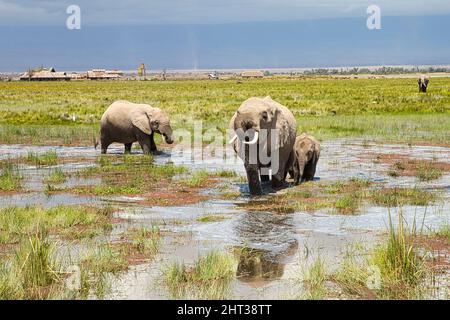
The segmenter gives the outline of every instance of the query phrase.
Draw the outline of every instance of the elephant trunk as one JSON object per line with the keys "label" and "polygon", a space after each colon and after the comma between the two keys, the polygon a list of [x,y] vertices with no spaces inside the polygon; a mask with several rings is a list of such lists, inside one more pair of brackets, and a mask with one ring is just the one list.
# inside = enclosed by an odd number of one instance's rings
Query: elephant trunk
{"label": "elephant trunk", "polygon": [[299,181],[303,181],[302,180],[303,177],[306,164],[306,159],[303,158],[303,157],[298,159],[299,173]]}
{"label": "elephant trunk", "polygon": [[249,156],[251,146],[247,144],[246,146],[245,144],[245,155],[244,166],[246,171],[250,194],[255,196],[263,194],[262,193],[262,189],[260,180],[259,169],[259,165],[256,163],[251,163],[250,160],[250,154]]}
{"label": "elephant trunk", "polygon": [[161,133],[164,137],[165,138],[165,142],[168,144],[172,144],[174,141],[173,142],[172,130],[170,129],[166,130],[161,132]]}
{"label": "elephant trunk", "polygon": [[263,194],[262,193],[262,189],[260,180],[259,175],[259,169],[257,165],[253,165],[247,164],[246,163],[245,168],[247,175],[248,182],[250,194],[255,196]]}

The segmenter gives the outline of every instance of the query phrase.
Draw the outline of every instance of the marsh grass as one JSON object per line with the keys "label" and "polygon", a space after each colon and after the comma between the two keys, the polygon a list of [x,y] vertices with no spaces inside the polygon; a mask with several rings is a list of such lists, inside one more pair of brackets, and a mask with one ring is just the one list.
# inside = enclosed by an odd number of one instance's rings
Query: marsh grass
{"label": "marsh grass", "polygon": [[404,205],[408,205],[425,206],[432,202],[436,201],[436,195],[429,191],[423,190],[416,188],[382,188],[384,189],[375,190],[371,193],[370,197],[372,202],[377,205],[385,206],[390,207],[394,207]]}
{"label": "marsh grass", "polygon": [[208,171],[204,170],[197,170],[199,171],[194,171],[190,176],[180,181],[181,185],[184,186],[191,188],[196,188],[200,187],[205,186],[209,179],[211,175]]}
{"label": "marsh grass", "polygon": [[138,229],[134,229],[129,232],[129,236],[131,239],[132,247],[136,250],[141,254],[151,256],[157,253],[160,239],[161,235],[160,230],[155,224],[149,229],[142,227]]}
{"label": "marsh grass", "polygon": [[98,231],[100,233],[110,229],[110,218],[113,210],[108,207],[102,208],[75,206],[67,206],[61,205],[56,207],[46,209],[39,207],[9,207],[0,209],[0,244],[16,243],[24,236],[35,230],[36,226],[41,225],[47,229],[53,234],[69,237],[75,234],[79,237],[87,229]]}
{"label": "marsh grass", "polygon": [[354,178],[344,181],[311,183],[309,182],[303,183],[299,186],[289,189],[283,194],[275,195],[267,199],[250,201],[242,204],[238,204],[239,206],[253,210],[262,211],[268,211],[280,213],[291,213],[297,211],[306,211],[310,212],[325,209],[342,214],[354,214],[358,212],[362,203],[367,197],[368,192],[373,183],[363,179]]}
{"label": "marsh grass", "polygon": [[335,274],[333,278],[347,293],[356,295],[360,297],[384,299],[414,299],[420,297],[424,290],[423,286],[425,278],[430,275],[425,263],[425,256],[420,254],[418,248],[414,245],[413,237],[416,232],[416,226],[408,227],[405,222],[401,210],[399,210],[396,226],[389,215],[389,225],[388,238],[378,246],[373,249],[362,263],[357,263],[354,257],[347,257],[342,264],[340,268]]}
{"label": "marsh grass", "polygon": [[360,197],[353,195],[349,194],[341,197],[340,197],[335,201],[334,206],[340,214],[354,214],[359,209],[361,200],[360,201]]}
{"label": "marsh grass", "polygon": [[432,162],[427,164],[422,164],[418,166],[417,171],[417,177],[422,181],[428,181],[435,180],[439,178],[443,175],[443,170],[437,167],[433,166]]}
{"label": "marsh grass", "polygon": [[86,298],[92,294],[101,300],[111,289],[111,281],[113,276],[127,269],[129,265],[125,258],[125,252],[108,243],[104,243],[94,247],[85,255],[80,264],[81,284],[79,293],[82,298]]}
{"label": "marsh grass", "polygon": [[0,265],[0,299],[46,299],[50,297],[55,288],[61,281],[60,274],[60,266],[54,255],[54,246],[47,239],[47,235],[45,230],[42,226],[37,226],[35,232],[25,237],[23,237],[13,256],[9,260],[3,261]]}
{"label": "marsh grass", "polygon": [[174,176],[180,174],[187,172],[186,166],[176,166],[171,163],[156,165],[152,156],[142,155],[125,155],[122,157],[114,157],[107,155],[102,155],[97,161],[96,166],[86,168],[77,174],[84,177],[98,177],[103,180],[100,184],[93,186],[86,186],[74,188],[69,190],[79,193],[85,193],[99,195],[133,195],[146,193],[159,188],[163,185],[168,185]]}
{"label": "marsh grass", "polygon": [[229,293],[229,284],[235,275],[236,267],[236,262],[232,254],[212,251],[207,254],[199,258],[191,268],[181,263],[174,263],[164,270],[164,281],[172,295],[176,298],[213,299],[225,299]]}
{"label": "marsh grass", "polygon": [[209,215],[205,215],[198,218],[197,219],[198,222],[208,223],[209,222],[216,222],[221,221],[227,219],[227,218],[221,215],[207,214]]}
{"label": "marsh grass", "polygon": [[443,225],[434,233],[438,236],[446,238],[450,246],[450,224],[447,223]]}
{"label": "marsh grass", "polygon": [[[412,159],[406,158],[401,155],[387,155],[387,160],[399,158],[389,167],[388,174],[393,177],[406,176],[415,176],[421,181],[429,181],[439,179],[444,173],[449,171],[450,167],[448,163],[436,161],[435,159],[431,160],[417,159]],[[380,154],[376,156],[379,160],[383,159],[384,155]]]}
{"label": "marsh grass", "polygon": [[60,184],[64,183],[67,179],[67,177],[63,170],[59,168],[55,168],[57,169],[52,170],[50,174],[44,179],[44,182],[50,184]]}
{"label": "marsh grass", "polygon": [[303,298],[310,300],[321,300],[325,298],[327,293],[327,289],[325,284],[328,278],[328,274],[325,267],[323,260],[319,257],[314,261],[312,265],[307,268],[304,272],[302,280],[303,286],[305,292]]}
{"label": "marsh grass", "polygon": [[240,191],[236,191],[222,190],[220,194],[223,199],[235,199],[241,197],[241,193]]}
{"label": "marsh grass", "polygon": [[227,170],[223,169],[225,170],[221,170],[215,173],[218,177],[227,177],[225,178],[236,177],[237,175],[237,173],[235,171],[231,170]]}
{"label": "marsh grass", "polygon": [[42,166],[50,166],[57,165],[58,159],[58,157],[56,151],[48,151],[42,154],[35,153],[30,151],[27,155],[26,159],[25,159],[28,164],[31,164],[37,166],[37,167]]}
{"label": "marsh grass", "polygon": [[1,165],[0,170],[1,170],[0,175],[0,191],[4,191],[7,192],[12,191],[16,191],[21,189],[21,181],[23,178],[19,171],[17,165],[12,162],[6,162]]}

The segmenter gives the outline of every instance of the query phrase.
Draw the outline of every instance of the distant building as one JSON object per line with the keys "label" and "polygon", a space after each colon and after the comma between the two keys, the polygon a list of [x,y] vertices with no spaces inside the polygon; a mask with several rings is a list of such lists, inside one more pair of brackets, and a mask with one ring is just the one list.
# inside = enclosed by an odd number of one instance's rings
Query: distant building
{"label": "distant building", "polygon": [[70,77],[65,73],[67,72],[56,72],[54,68],[50,68],[46,69],[41,68],[41,69],[36,70],[32,70],[25,72],[21,77],[20,75],[20,80],[25,81],[66,81],[70,80]]}
{"label": "distant building", "polygon": [[211,80],[215,80],[219,79],[219,74],[217,72],[213,72],[208,74],[208,78]]}
{"label": "distant building", "polygon": [[124,74],[123,71],[115,70],[95,69],[92,70],[87,72],[87,78],[91,80],[113,80],[122,78]]}
{"label": "distant building", "polygon": [[243,71],[241,74],[241,77],[244,78],[262,78],[264,77],[264,73],[262,71],[256,70],[251,70],[247,71]]}
{"label": "distant building", "polygon": [[71,73],[67,73],[67,76],[72,80],[83,80],[87,79],[87,73],[77,73],[73,72]]}

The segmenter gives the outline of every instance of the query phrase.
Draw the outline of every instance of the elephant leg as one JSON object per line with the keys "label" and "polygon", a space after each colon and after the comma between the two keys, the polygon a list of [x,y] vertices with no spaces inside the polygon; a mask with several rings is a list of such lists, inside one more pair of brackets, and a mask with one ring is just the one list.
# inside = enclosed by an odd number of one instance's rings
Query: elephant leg
{"label": "elephant leg", "polygon": [[270,181],[270,176],[265,174],[260,174],[260,178],[262,182],[265,182]]}
{"label": "elephant leg", "polygon": [[150,150],[152,153],[156,153],[157,152],[157,148],[155,143],[154,140],[154,134],[153,132],[150,136]]}
{"label": "elephant leg", "polygon": [[109,148],[110,143],[109,141],[101,140],[101,154],[106,154],[107,152],[108,146]]}
{"label": "elephant leg", "polygon": [[286,173],[285,166],[280,163],[280,167],[277,173],[273,175],[272,176],[272,188],[276,188],[274,189],[280,188],[283,186],[285,179]]}
{"label": "elephant leg", "polygon": [[293,167],[294,167],[293,173],[294,185],[299,185],[300,181],[300,171],[299,164],[296,162]]}
{"label": "elephant leg", "polygon": [[127,154],[131,153],[131,151],[132,143],[123,144],[125,145],[125,153],[129,153]]}
{"label": "elephant leg", "polygon": [[312,162],[308,163],[307,168],[305,168],[305,177],[306,181],[313,181],[315,175],[317,162],[313,160]]}
{"label": "elephant leg", "polygon": [[245,166],[249,186],[250,194],[253,195],[260,195],[262,194],[262,190],[260,181],[259,170],[257,165],[253,165],[247,164]]}
{"label": "elephant leg", "polygon": [[292,169],[288,170],[289,177],[292,179],[294,178],[294,173],[295,175],[294,171],[295,173],[294,169]]}
{"label": "elephant leg", "polygon": [[142,149],[143,153],[147,155],[151,153],[151,149],[150,142],[149,140],[141,137],[138,138],[138,143],[139,143]]}
{"label": "elephant leg", "polygon": [[100,131],[100,138],[101,152],[102,154],[106,154],[108,148],[111,143],[108,132],[104,130],[103,131],[103,127]]}

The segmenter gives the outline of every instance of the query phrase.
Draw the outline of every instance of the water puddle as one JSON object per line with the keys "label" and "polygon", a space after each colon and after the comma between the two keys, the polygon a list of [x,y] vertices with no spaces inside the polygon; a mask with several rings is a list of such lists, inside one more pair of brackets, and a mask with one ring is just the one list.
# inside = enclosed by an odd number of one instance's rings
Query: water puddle
{"label": "water puddle", "polygon": [[[348,248],[357,243],[369,248],[376,244],[387,228],[390,215],[395,222],[398,207],[390,210],[384,207],[364,206],[358,215],[345,216],[319,211],[313,213],[299,212],[281,215],[267,212],[255,212],[241,208],[237,204],[249,200],[246,183],[230,181],[232,189],[243,191],[238,199],[220,199],[216,197],[197,204],[165,207],[138,205],[143,198],[138,196],[102,197],[80,196],[66,193],[46,195],[41,191],[45,189],[44,177],[57,167],[66,172],[73,172],[94,164],[100,152],[94,148],[72,147],[55,147],[0,145],[0,159],[24,156],[29,152],[45,152],[53,149],[61,157],[84,157],[87,161],[66,164],[45,168],[21,167],[25,177],[25,187],[33,191],[25,193],[0,195],[0,206],[23,205],[41,205],[47,207],[62,204],[87,204],[110,203],[119,209],[117,216],[124,219],[115,225],[110,237],[116,239],[129,228],[136,227],[158,225],[164,235],[159,252],[153,261],[134,266],[114,280],[110,299],[163,299],[171,297],[161,284],[162,270],[172,262],[192,263],[201,255],[213,249],[228,250],[234,254],[237,260],[236,277],[231,287],[231,298],[258,299],[265,298],[278,299],[295,297],[299,292],[296,284],[303,270],[313,258],[319,256],[332,268],[337,266]],[[322,151],[317,170],[317,180],[328,181],[346,180],[352,177],[358,177],[384,183],[388,186],[405,186],[439,190],[443,200],[427,207],[419,206],[405,206],[401,209],[407,222],[411,227],[415,222],[418,228],[433,229],[450,221],[450,174],[445,174],[435,181],[421,182],[415,177],[392,177],[388,175],[388,167],[380,163],[361,160],[361,154],[374,153],[398,153],[417,159],[435,159],[442,162],[450,162],[450,148],[427,146],[420,147],[391,144],[380,145],[360,139],[340,139],[322,142]],[[183,165],[192,170],[203,169],[213,171],[226,169],[234,171],[241,175],[245,174],[242,163],[238,161],[225,166],[212,159],[197,163],[189,156],[178,153],[171,154],[169,150],[154,157],[157,164],[172,162],[176,165]],[[98,179],[69,178],[63,185],[69,187],[98,184]],[[221,216],[221,221],[201,222],[201,218],[208,215]],[[123,146],[115,145],[109,151],[114,154],[123,154]],[[220,192],[216,187],[204,191],[208,194]]]}

